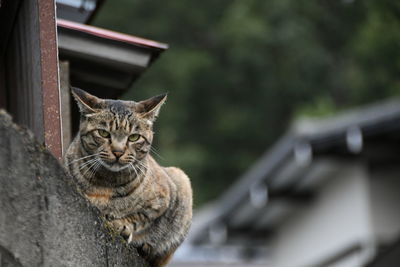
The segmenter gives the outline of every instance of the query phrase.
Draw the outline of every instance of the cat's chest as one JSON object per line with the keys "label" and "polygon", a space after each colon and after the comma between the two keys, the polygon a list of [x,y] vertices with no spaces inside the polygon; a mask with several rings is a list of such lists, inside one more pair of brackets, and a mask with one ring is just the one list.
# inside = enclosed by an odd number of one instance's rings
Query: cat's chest
{"label": "cat's chest", "polygon": [[113,213],[119,213],[123,214],[133,212],[131,211],[148,205],[149,200],[142,194],[141,190],[128,191],[124,190],[119,190],[115,188],[92,188],[85,193],[86,198],[104,214]]}
{"label": "cat's chest", "polygon": [[167,184],[150,182],[148,179],[146,182],[136,184],[132,184],[121,187],[96,187],[94,186],[88,189],[85,193],[86,198],[106,216],[110,216],[116,218],[122,218],[130,214],[139,212],[145,212],[153,210],[161,210],[168,206],[170,194],[170,190]]}
{"label": "cat's chest", "polygon": [[114,191],[112,188],[108,188],[102,187],[103,188],[97,187],[92,187],[84,193],[85,197],[94,205],[98,207],[109,205],[110,202],[113,197]]}

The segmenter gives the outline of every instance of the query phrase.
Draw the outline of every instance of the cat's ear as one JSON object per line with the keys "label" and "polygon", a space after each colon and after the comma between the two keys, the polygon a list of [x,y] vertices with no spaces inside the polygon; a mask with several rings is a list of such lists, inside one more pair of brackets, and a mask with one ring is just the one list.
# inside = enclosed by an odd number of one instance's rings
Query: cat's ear
{"label": "cat's ear", "polygon": [[77,103],[81,113],[84,115],[98,112],[98,110],[101,106],[101,104],[103,100],[96,97],[79,88],[71,87],[71,92]]}
{"label": "cat's ear", "polygon": [[154,121],[158,115],[161,107],[165,102],[167,98],[167,94],[163,94],[161,95],[155,96],[146,100],[141,101],[136,104],[135,106],[135,110],[141,117],[149,120]]}

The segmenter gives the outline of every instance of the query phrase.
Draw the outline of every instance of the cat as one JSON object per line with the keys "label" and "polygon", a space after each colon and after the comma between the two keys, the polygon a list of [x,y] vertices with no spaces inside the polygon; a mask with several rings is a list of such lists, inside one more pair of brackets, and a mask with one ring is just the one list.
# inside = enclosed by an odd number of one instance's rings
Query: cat
{"label": "cat", "polygon": [[70,145],[64,157],[64,164],[78,186],[79,191],[100,211],[111,230],[123,236],[127,242],[136,247],[140,255],[146,259],[152,267],[164,266],[172,256],[176,249],[183,241],[191,224],[192,214],[192,191],[189,179],[181,169],[173,167],[161,167],[150,154],[153,137],[153,124],[167,96],[162,94],[140,102],[116,100],[101,99],[77,88],[71,88],[72,94],[78,104],[81,116],[79,132]]}

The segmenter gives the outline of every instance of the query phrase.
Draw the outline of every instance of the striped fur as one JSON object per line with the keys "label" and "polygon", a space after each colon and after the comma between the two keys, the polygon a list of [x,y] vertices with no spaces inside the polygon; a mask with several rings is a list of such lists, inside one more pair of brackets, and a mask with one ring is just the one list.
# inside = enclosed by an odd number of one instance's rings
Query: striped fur
{"label": "striped fur", "polygon": [[[82,194],[95,206],[100,210],[109,226],[137,248],[140,254],[149,261],[151,267],[164,266],[185,237],[191,224],[192,212],[192,193],[189,179],[182,170],[174,167],[165,168],[160,166],[149,154],[153,137],[152,126],[161,106],[165,102],[166,96],[159,96],[139,102],[99,99],[79,89],[73,89],[72,93],[76,99],[81,112],[80,130],[68,149],[64,159],[65,165],[79,187]],[[130,135],[140,135],[136,141],[129,141]],[[118,159],[116,150],[121,154]],[[99,132],[99,129],[106,132]]]}

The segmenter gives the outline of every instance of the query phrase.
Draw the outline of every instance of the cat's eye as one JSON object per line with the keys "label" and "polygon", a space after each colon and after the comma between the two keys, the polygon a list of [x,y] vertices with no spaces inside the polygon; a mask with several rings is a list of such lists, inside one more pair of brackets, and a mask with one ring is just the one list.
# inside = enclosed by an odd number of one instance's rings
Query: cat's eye
{"label": "cat's eye", "polygon": [[140,137],[140,135],[138,134],[133,134],[129,136],[128,139],[129,141],[133,142],[137,141]]}
{"label": "cat's eye", "polygon": [[100,129],[98,129],[98,132],[101,137],[105,138],[109,138],[110,137],[110,133],[104,130]]}

